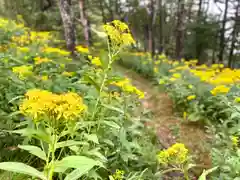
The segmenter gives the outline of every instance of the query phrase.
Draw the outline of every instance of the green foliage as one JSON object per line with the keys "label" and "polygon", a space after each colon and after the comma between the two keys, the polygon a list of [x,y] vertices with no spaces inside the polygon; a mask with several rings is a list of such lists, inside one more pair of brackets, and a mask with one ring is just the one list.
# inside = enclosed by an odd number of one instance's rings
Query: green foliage
{"label": "green foliage", "polygon": [[[124,170],[126,179],[156,179],[160,177],[155,174],[159,171],[156,157],[158,145],[155,135],[150,128],[144,126],[145,121],[150,121],[147,114],[134,115],[139,107],[138,95],[133,92],[134,87],[130,84],[126,85],[131,90],[118,87],[110,88],[111,84],[125,79],[112,71],[110,66],[117,59],[109,53],[110,59],[101,60],[103,67],[86,61],[87,54],[77,54],[84,63],[71,62],[68,52],[50,45],[55,39],[44,33],[36,32],[7,20],[2,20],[0,28],[3,33],[1,44],[5,48],[1,50],[1,77],[2,75],[0,105],[3,116],[1,120],[1,138],[7,140],[0,143],[7,148],[7,156],[11,147],[14,157],[1,157],[0,169],[14,172],[14,175],[4,173],[0,175],[9,178],[15,177],[15,173],[21,173],[23,179],[30,176],[48,180],[55,179],[64,179],[68,180],[81,179],[105,179],[112,175],[116,169]],[[23,108],[24,103],[29,98],[25,95],[33,89],[45,90],[55,97],[62,97],[69,92],[75,93],[83,99],[82,106],[87,106],[86,112],[72,119],[65,119],[62,115],[50,117],[44,110],[46,117],[40,116],[33,117],[24,113]],[[36,108],[44,108],[47,103],[41,107],[41,103],[30,106]],[[30,40],[26,40],[26,32],[31,35]],[[101,58],[107,58],[103,54]],[[13,142],[8,140],[13,138]],[[51,43],[48,38],[52,39]]]}

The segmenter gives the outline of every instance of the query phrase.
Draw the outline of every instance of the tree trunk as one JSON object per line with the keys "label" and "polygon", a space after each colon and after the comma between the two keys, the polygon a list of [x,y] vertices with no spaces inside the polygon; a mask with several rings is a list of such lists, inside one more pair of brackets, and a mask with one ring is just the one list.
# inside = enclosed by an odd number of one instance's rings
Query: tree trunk
{"label": "tree trunk", "polygon": [[75,46],[75,39],[76,41],[75,34],[75,28],[73,22],[71,9],[70,4],[71,6],[70,0],[59,0],[59,7],[62,19],[64,29],[64,33],[66,42],[67,49],[74,54]]}
{"label": "tree trunk", "polygon": [[233,57],[235,46],[237,39],[237,37],[239,33],[238,31],[240,30],[237,28],[238,24],[238,19],[240,19],[240,13],[239,15],[240,9],[240,1],[238,1],[238,3],[236,7],[235,16],[235,20],[231,36],[232,36],[231,46],[230,48],[229,57],[228,66],[229,68],[233,68]]}
{"label": "tree trunk", "polygon": [[144,50],[146,53],[149,49],[148,50],[149,46],[149,41],[148,43],[149,39],[149,32],[148,28],[149,30],[148,24],[146,24],[143,26],[144,36]]}
{"label": "tree trunk", "polygon": [[89,47],[91,45],[90,42],[90,23],[88,19],[85,5],[85,0],[79,0],[80,16],[82,25],[83,25],[84,32],[85,44],[85,45]]}
{"label": "tree trunk", "polygon": [[220,48],[219,55],[219,63],[222,63],[223,62],[223,58],[225,47],[225,29],[227,18],[228,8],[228,4],[229,0],[225,0],[225,6],[224,15],[222,23],[222,26],[220,34],[220,45],[219,50]]}
{"label": "tree trunk", "polygon": [[184,55],[184,42],[185,26],[185,4],[184,0],[178,0],[178,9],[177,18],[178,16],[176,31],[176,57],[177,59],[181,59]]}
{"label": "tree trunk", "polygon": [[159,53],[162,53],[163,52],[164,44],[163,46],[164,38],[163,32],[164,18],[164,9],[162,4],[162,0],[159,0]]}
{"label": "tree trunk", "polygon": [[[201,32],[199,32],[199,28],[197,28],[195,32],[196,44],[195,50],[196,54],[196,58],[199,60],[198,63],[198,64],[202,64],[203,62],[202,57],[201,59],[202,52],[202,48],[203,50],[201,43],[199,43],[199,39],[201,42],[200,38],[202,38],[201,36]],[[198,6],[197,17],[197,26],[199,26],[202,18],[202,0],[199,0]]]}
{"label": "tree trunk", "polygon": [[155,13],[154,4],[154,0],[151,0],[150,5],[149,19],[148,32],[148,46],[149,52],[153,53],[152,54],[153,57],[155,53],[155,46],[154,35],[155,19]]}

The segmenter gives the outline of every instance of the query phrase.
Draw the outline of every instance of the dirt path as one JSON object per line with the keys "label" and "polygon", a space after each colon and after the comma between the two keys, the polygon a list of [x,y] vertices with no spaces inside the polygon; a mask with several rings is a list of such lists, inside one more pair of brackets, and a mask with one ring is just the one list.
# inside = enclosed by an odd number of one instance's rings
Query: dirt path
{"label": "dirt path", "polygon": [[150,81],[142,77],[138,74],[132,71],[133,70],[128,70],[122,67],[117,67],[119,71],[129,78],[136,87],[145,92],[145,97],[143,101],[143,106],[149,109],[153,112],[154,118],[153,125],[156,129],[160,142],[164,147],[168,147],[177,142],[184,143],[190,151],[193,156],[194,161],[206,168],[211,167],[211,163],[209,153],[209,149],[210,149],[207,145],[210,138],[205,131],[205,129],[199,126],[193,124],[185,123],[181,117],[177,117],[173,111],[173,105],[171,100],[165,92],[161,92],[152,85]]}

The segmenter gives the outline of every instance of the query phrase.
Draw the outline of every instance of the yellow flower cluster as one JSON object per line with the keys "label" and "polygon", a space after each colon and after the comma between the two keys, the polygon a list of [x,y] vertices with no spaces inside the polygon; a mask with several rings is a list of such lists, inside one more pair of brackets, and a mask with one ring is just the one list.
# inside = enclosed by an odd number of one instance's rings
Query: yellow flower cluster
{"label": "yellow flower cluster", "polygon": [[17,49],[21,52],[22,52],[26,53],[30,51],[31,50],[27,47],[17,47]]}
{"label": "yellow flower cluster", "polygon": [[170,79],[169,80],[173,82],[176,81],[176,80],[181,78],[181,74],[179,73],[174,73]]}
{"label": "yellow flower cluster", "polygon": [[[17,29],[24,29],[24,24],[16,24],[16,22],[12,20],[5,19],[0,17],[0,28],[5,31],[13,31]],[[12,28],[9,28],[10,27]]]}
{"label": "yellow flower cluster", "polygon": [[238,103],[240,103],[240,97],[236,97],[234,101]]}
{"label": "yellow flower cluster", "polygon": [[23,101],[20,107],[20,112],[25,115],[31,117],[35,121],[39,121],[45,118],[46,117],[53,120],[73,120],[79,117],[84,111],[87,107],[83,104],[83,100],[82,99],[78,94],[71,92],[59,95],[45,90],[35,89],[33,89],[28,91],[25,95],[26,98]]}
{"label": "yellow flower cluster", "polygon": [[102,64],[99,57],[94,57],[90,55],[87,57],[90,59],[92,64],[98,66],[102,66]]}
{"label": "yellow flower cluster", "polygon": [[45,63],[53,61],[47,58],[36,57],[34,58],[35,64],[38,64]]}
{"label": "yellow flower cluster", "polygon": [[129,93],[133,93],[137,94],[140,99],[144,98],[144,92],[141,91],[131,84],[129,79],[126,78],[123,80],[111,83],[113,85],[115,85],[122,88],[123,90],[124,91]]}
{"label": "yellow flower cluster", "polygon": [[8,48],[8,46],[6,45],[0,45],[0,52],[3,52],[7,50]]}
{"label": "yellow flower cluster", "polygon": [[128,25],[123,22],[122,22],[118,20],[115,20],[111,22],[106,24],[103,26],[104,30],[108,36],[112,47],[114,50],[118,50],[121,47],[130,45],[135,43],[135,42],[130,32]]}
{"label": "yellow flower cluster", "polygon": [[233,147],[238,147],[239,139],[239,137],[235,136],[231,136],[231,139]]}
{"label": "yellow flower cluster", "polygon": [[13,67],[12,69],[13,73],[17,74],[19,78],[23,80],[24,79],[27,77],[32,75],[33,74],[32,69],[33,71],[33,67],[29,65],[23,65],[21,66]]}
{"label": "yellow flower cluster", "polygon": [[196,99],[196,95],[191,95],[187,97],[187,100],[190,101]]}
{"label": "yellow flower cluster", "polygon": [[215,96],[215,95],[220,94],[227,94],[229,92],[230,88],[225,86],[226,85],[220,85],[218,86],[217,86],[213,89],[211,90],[211,94]]}
{"label": "yellow flower cluster", "polygon": [[72,77],[74,74],[74,72],[69,72],[65,71],[61,74],[68,77]]}
{"label": "yellow flower cluster", "polygon": [[118,170],[118,168],[115,173],[113,175],[114,180],[123,180],[124,178],[124,174],[126,173],[122,170]]}
{"label": "yellow flower cluster", "polygon": [[46,42],[52,37],[49,32],[43,32],[29,31],[31,32],[26,32],[22,35],[18,36],[13,36],[12,39],[13,42],[21,46],[27,45],[31,43],[32,42],[42,43]]}
{"label": "yellow flower cluster", "polygon": [[[172,73],[179,72],[185,70],[186,70],[190,71],[193,75],[199,77],[201,81],[214,85],[226,85],[230,84],[239,83],[240,81],[240,70],[238,69],[234,69],[224,68],[224,64],[214,64],[210,67],[204,64],[202,65],[195,65],[197,64],[197,60],[193,60],[187,61],[183,60],[179,62],[180,61],[172,61],[165,58],[165,59],[158,57],[160,60],[160,62],[166,63],[172,66],[172,68],[168,71]],[[175,81],[176,79],[177,78],[172,77],[171,81]]]}
{"label": "yellow flower cluster", "polygon": [[49,79],[47,75],[43,76],[41,76],[41,80],[43,81],[47,81]]}
{"label": "yellow flower cluster", "polygon": [[79,53],[83,53],[88,54],[89,53],[89,49],[80,45],[78,45],[77,47],[76,45],[76,49]]}
{"label": "yellow flower cluster", "polygon": [[186,149],[185,145],[181,143],[176,143],[167,149],[159,152],[158,156],[158,160],[161,164],[168,165],[168,164],[175,165],[179,165],[185,163],[188,159],[188,149]]}
{"label": "yellow flower cluster", "polygon": [[70,52],[57,48],[49,47],[47,47],[43,49],[43,52],[50,53],[54,53],[59,54],[63,56],[67,56],[70,55]]}

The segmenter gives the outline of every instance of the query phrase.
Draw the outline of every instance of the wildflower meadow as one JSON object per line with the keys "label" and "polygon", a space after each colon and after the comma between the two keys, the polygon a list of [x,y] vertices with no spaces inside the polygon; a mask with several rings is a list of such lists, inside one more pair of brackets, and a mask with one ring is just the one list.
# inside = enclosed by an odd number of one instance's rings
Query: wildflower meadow
{"label": "wildflower meadow", "polygon": [[[135,52],[130,47],[136,43],[127,24],[118,20],[114,20],[110,23],[103,24],[98,34],[105,48],[101,50],[96,47],[88,47],[78,44],[73,53],[61,47],[61,42],[53,32],[35,31],[18,21],[0,18],[0,84],[1,88],[0,99],[1,130],[0,143],[0,178],[18,180],[32,179],[51,180],[109,180],[153,180],[166,179],[205,180],[207,176],[213,179],[238,180],[240,176],[240,151],[239,144],[240,128],[239,124],[240,114],[240,70],[225,68],[223,64],[199,65],[197,60],[174,60],[163,54],[153,56],[149,53],[141,52]],[[130,79],[116,69],[119,64],[126,67],[130,67],[150,81],[160,91],[166,92],[173,102],[174,109],[182,123],[195,123],[207,129],[212,138],[211,153],[212,167],[204,168],[195,162],[187,146],[182,142],[177,142],[168,147],[164,147],[161,143],[154,127],[145,125],[154,121],[152,113],[145,108],[142,102],[146,97],[146,93],[132,83]],[[194,173],[194,169],[201,169],[199,174]]]}

